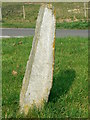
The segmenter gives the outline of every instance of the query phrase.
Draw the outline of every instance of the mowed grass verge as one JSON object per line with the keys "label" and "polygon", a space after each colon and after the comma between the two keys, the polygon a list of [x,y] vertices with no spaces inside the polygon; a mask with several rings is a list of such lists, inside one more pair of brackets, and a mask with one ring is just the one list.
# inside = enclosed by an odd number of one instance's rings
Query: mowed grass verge
{"label": "mowed grass verge", "polygon": [[[36,4],[37,3],[14,3],[10,2],[12,3],[3,3],[2,6],[2,27],[19,28],[34,28],[35,26],[38,15],[39,10],[41,5],[40,3]],[[70,2],[72,3],[52,3],[56,11],[56,19],[57,23],[56,24],[56,28],[73,29],[87,29],[88,27],[88,20],[87,22],[88,17],[88,13],[87,11],[87,16],[85,19],[84,12],[84,4],[82,3],[74,3]],[[23,17],[23,4],[25,7],[26,18],[24,20]],[[88,4],[86,4],[86,7],[88,7]]]}
{"label": "mowed grass verge", "polygon": [[[87,118],[88,116],[88,40],[87,38],[73,37],[67,37],[65,38],[56,38],[55,47],[55,65],[53,81],[53,86],[50,94],[48,103],[46,103],[44,108],[40,111],[35,109],[33,109],[33,111],[29,113],[27,117],[44,118],[63,118],[67,117],[76,118],[80,117],[83,118]],[[19,102],[20,92],[24,75],[25,71],[26,64],[29,57],[30,51],[31,50],[33,37],[29,37],[27,38],[13,38],[3,39],[2,42],[2,85],[3,89],[2,90],[2,112],[3,118],[7,118],[26,117],[24,116],[18,115],[19,106]]]}

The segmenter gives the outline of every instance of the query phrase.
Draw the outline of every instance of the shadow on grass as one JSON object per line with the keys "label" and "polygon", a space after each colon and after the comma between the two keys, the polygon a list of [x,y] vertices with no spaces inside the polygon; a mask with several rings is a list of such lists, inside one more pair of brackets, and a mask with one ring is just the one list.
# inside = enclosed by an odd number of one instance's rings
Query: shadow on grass
{"label": "shadow on grass", "polygon": [[72,82],[73,82],[76,75],[76,74],[75,70],[71,69],[70,69],[63,71],[59,71],[59,73],[58,74],[54,74],[53,82],[53,86],[50,93],[49,98],[49,102],[55,102],[59,99],[57,98],[61,98],[59,97],[67,93],[69,89],[72,84]]}

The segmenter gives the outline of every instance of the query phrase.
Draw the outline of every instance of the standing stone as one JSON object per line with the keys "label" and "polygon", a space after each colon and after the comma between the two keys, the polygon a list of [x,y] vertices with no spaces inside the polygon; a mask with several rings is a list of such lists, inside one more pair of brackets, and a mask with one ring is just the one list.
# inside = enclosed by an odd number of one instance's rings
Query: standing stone
{"label": "standing stone", "polygon": [[28,62],[27,63],[25,74],[23,81],[23,83],[20,96],[20,108],[21,114],[23,111],[26,115],[28,113],[29,109],[33,108],[33,106],[37,106],[35,107],[40,108],[43,106],[44,102],[47,102],[48,100],[48,96],[49,96],[52,85],[53,76],[54,64],[54,58],[55,40],[55,23],[56,25],[55,13],[54,9],[51,4],[45,4],[40,7],[40,9],[37,20],[36,24],[35,35],[33,39],[33,42],[31,51]]}

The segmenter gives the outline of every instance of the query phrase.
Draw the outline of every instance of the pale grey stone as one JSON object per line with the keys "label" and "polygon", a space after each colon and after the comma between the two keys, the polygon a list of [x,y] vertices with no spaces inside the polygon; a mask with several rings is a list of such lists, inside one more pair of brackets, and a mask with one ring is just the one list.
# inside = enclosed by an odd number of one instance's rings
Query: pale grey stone
{"label": "pale grey stone", "polygon": [[31,53],[30,54],[29,59],[27,63],[25,74],[23,81],[22,90],[21,89],[20,100],[20,111],[25,113],[26,115],[28,112],[29,108],[33,108],[33,106],[37,106],[35,107],[40,108],[43,106],[45,100],[46,103],[48,100],[48,96],[49,96],[52,85],[53,76],[54,62],[54,58],[55,40],[55,25],[56,21],[55,17],[54,10],[51,4],[47,5],[42,5],[40,9],[36,24],[35,36],[34,36]]}

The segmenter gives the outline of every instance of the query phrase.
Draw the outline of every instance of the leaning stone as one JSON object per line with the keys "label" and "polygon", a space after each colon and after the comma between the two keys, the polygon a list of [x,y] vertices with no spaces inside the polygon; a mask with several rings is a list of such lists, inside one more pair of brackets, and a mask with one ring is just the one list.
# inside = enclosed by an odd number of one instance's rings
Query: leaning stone
{"label": "leaning stone", "polygon": [[55,40],[55,27],[56,21],[54,11],[55,13],[54,9],[51,4],[47,5],[42,5],[39,12],[36,24],[35,35],[33,39],[32,49],[30,54],[29,59],[27,63],[25,74],[23,81],[20,97],[20,108],[21,114],[23,111],[26,115],[28,113],[29,109],[33,108],[33,106],[37,106],[35,107],[40,108],[43,106],[44,102],[47,102],[48,100],[48,96],[49,96],[52,85],[53,78],[54,62],[54,58]]}

